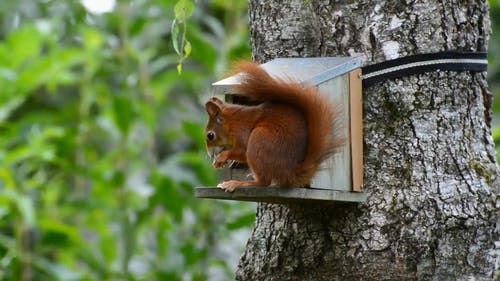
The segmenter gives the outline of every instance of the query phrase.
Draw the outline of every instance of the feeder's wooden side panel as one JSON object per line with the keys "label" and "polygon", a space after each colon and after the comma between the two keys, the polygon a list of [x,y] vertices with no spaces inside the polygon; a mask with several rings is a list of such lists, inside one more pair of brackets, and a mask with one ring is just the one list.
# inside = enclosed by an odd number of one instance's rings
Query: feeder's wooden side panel
{"label": "feeder's wooden side panel", "polygon": [[352,172],[352,191],[360,192],[362,188],[363,182],[363,145],[362,110],[362,83],[360,77],[361,69],[357,69],[349,72],[350,101],[350,134],[351,150]]}
{"label": "feeder's wooden side panel", "polygon": [[[346,191],[351,191],[351,151],[350,142],[346,141],[342,148],[330,158],[325,160],[313,179],[311,186],[315,188],[326,189],[332,189]],[[340,135],[348,139],[350,134],[350,127],[348,123],[349,119],[349,76],[347,73],[327,81],[318,86],[321,93],[328,96],[332,103],[336,105],[338,113],[342,115],[336,121],[335,131],[334,134]]]}

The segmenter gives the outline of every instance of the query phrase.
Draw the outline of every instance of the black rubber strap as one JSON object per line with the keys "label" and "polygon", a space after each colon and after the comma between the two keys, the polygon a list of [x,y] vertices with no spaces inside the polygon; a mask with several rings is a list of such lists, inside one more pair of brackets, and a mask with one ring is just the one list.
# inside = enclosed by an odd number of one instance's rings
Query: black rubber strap
{"label": "black rubber strap", "polygon": [[387,61],[380,63],[366,66],[362,68],[362,79],[364,88],[369,87],[376,83],[386,80],[417,74],[439,70],[466,71],[487,71],[487,52],[469,52],[447,51],[436,53],[414,55]]}

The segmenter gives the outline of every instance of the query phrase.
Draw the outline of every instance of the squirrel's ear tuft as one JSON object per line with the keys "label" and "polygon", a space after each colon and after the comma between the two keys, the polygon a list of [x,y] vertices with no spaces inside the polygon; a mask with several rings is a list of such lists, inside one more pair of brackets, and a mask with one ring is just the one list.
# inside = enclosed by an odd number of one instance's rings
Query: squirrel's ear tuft
{"label": "squirrel's ear tuft", "polygon": [[217,104],[222,105],[223,103],[219,98],[215,97],[211,97],[208,101],[211,101]]}
{"label": "squirrel's ear tuft", "polygon": [[210,117],[215,117],[220,116],[221,109],[220,106],[222,102],[218,99],[214,97],[212,98],[206,102],[205,106],[206,110]]}

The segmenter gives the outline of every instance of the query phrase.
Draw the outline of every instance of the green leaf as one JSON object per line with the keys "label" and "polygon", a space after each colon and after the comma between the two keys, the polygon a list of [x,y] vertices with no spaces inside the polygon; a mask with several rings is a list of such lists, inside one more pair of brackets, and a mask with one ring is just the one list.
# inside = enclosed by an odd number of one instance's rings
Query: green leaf
{"label": "green leaf", "polygon": [[150,178],[150,182],[155,188],[155,193],[150,199],[150,204],[152,208],[156,205],[163,205],[168,213],[172,214],[175,219],[179,221],[182,217],[183,207],[183,200],[177,188],[176,188],[172,179],[164,175],[159,172],[153,172]]}
{"label": "green leaf", "polygon": [[38,225],[42,232],[42,240],[45,245],[52,245],[57,247],[61,247],[76,246],[80,241],[78,233],[75,227],[59,222],[53,219],[43,219],[39,221]]}
{"label": "green leaf", "polygon": [[97,30],[87,27],[83,27],[81,31],[82,36],[83,44],[86,49],[89,49],[94,50],[100,48],[104,42],[101,33]]}
{"label": "green leaf", "polygon": [[10,51],[10,58],[11,66],[15,67],[19,67],[21,63],[35,57],[40,53],[42,45],[42,36],[38,29],[31,25],[26,25],[13,32],[8,35],[6,40],[7,42],[8,48]]}
{"label": "green leaf", "polygon": [[204,129],[199,123],[188,121],[183,121],[182,123],[182,127],[183,131],[196,145],[197,149],[205,149],[205,144]]}
{"label": "green leaf", "polygon": [[186,0],[179,0],[176,4],[174,8],[175,16],[178,19],[182,20],[182,21],[186,19],[192,15],[194,9],[194,5],[192,1]]}
{"label": "green leaf", "polygon": [[130,34],[133,35],[140,35],[140,31],[141,33],[147,25],[147,24],[152,22],[145,16],[141,16],[135,20],[130,24]]}
{"label": "green leaf", "polygon": [[132,103],[126,96],[122,95],[116,95],[113,99],[113,115],[114,121],[123,136],[129,135],[128,134],[136,115]]}
{"label": "green leaf", "polygon": [[35,227],[35,209],[34,204],[31,198],[18,192],[14,190],[4,190],[2,194],[7,197],[16,208],[20,215],[23,220],[24,224],[29,228]]}
{"label": "green leaf", "polygon": [[19,72],[19,76],[17,82],[18,91],[22,94],[26,94],[33,95],[37,93],[34,90],[45,84],[51,92],[55,92],[56,86],[60,84],[67,84],[78,80],[77,79],[72,72],[72,68],[77,64],[81,63],[84,57],[78,49],[69,48],[65,49],[57,49],[48,55],[33,60],[23,68],[23,70]]}
{"label": "green leaf", "polygon": [[492,134],[495,145],[495,146],[500,148],[500,127],[496,127],[498,128],[493,128],[492,130]]}
{"label": "green leaf", "polygon": [[22,96],[12,98],[5,103],[4,104],[0,104],[0,123],[8,118],[9,118],[10,114],[20,106],[25,101],[26,97]]}
{"label": "green leaf", "polygon": [[180,46],[182,43],[182,38],[179,38],[180,29],[179,26],[179,21],[176,19],[174,19],[172,23],[171,31],[172,35],[172,41],[173,47],[176,53],[179,54],[181,49]]}
{"label": "green leaf", "polygon": [[188,56],[191,54],[192,48],[191,43],[188,41],[185,42],[184,51],[184,58],[190,57]]}

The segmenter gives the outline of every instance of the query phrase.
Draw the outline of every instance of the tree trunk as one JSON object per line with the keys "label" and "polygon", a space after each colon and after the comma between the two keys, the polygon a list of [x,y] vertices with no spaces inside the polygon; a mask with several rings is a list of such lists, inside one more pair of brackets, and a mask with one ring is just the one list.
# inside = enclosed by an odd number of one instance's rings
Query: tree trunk
{"label": "tree trunk", "polygon": [[[438,71],[387,81],[364,90],[364,136],[365,190],[370,196],[364,204],[342,204],[330,206],[306,204],[287,205],[259,204],[254,229],[236,273],[236,280],[493,280],[498,274],[498,258],[495,203],[500,183],[500,173],[495,157],[489,122],[491,98],[484,73]],[[486,51],[490,28],[487,1],[408,1],[363,0],[359,1],[284,1],[250,0],[249,7],[252,46],[255,60],[264,62],[276,57],[341,56],[360,55],[365,65],[410,55],[448,50]]]}

